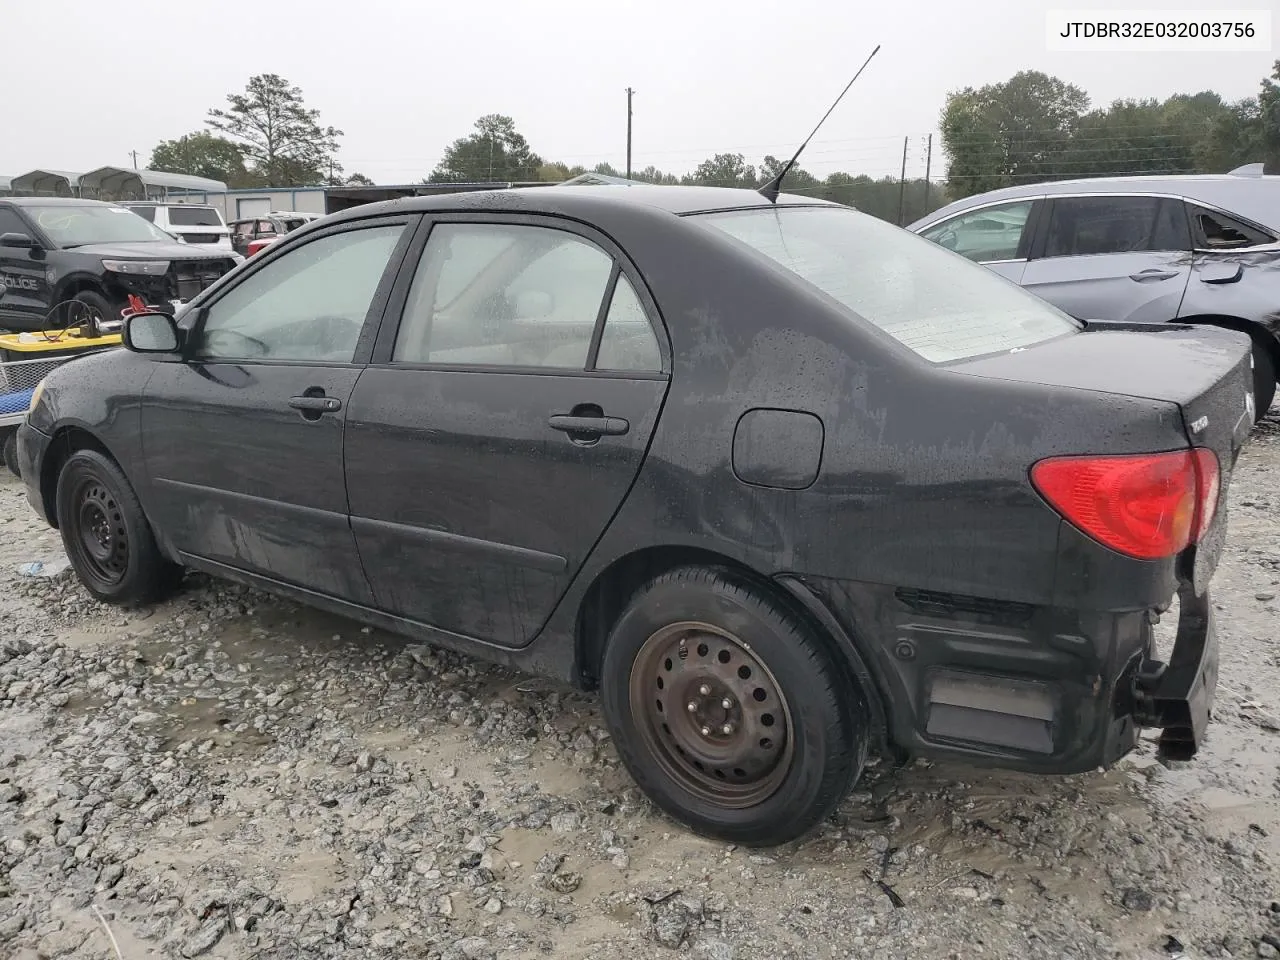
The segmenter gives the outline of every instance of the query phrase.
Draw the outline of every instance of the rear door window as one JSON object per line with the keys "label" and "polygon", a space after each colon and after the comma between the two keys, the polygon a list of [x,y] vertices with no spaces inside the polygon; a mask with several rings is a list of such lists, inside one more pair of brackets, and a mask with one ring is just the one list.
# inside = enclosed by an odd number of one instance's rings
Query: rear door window
{"label": "rear door window", "polygon": [[1105,255],[1134,252],[1179,251],[1190,249],[1190,237],[1185,225],[1185,214],[1181,202],[1164,198],[1140,196],[1095,196],[1056,198],[1051,206],[1043,254],[1044,258]]}
{"label": "rear door window", "polygon": [[984,263],[1017,259],[1029,218],[1035,201],[1026,200],[990,206],[953,217],[922,232],[925,238],[975,261]]}

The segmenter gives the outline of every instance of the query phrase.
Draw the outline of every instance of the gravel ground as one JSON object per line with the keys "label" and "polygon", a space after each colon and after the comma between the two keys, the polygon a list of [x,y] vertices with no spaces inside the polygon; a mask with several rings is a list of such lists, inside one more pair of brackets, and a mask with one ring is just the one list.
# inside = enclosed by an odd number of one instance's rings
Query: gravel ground
{"label": "gravel ground", "polygon": [[97,605],[69,578],[58,537],[34,520],[15,481],[0,481],[0,951],[6,958],[432,958],[789,958],[909,956],[913,958],[1280,957],[1280,659],[1272,650],[1280,604],[1280,414],[1276,408],[1241,459],[1232,490],[1230,544],[1215,584],[1224,658],[1217,711],[1205,754],[1189,765],[1159,765],[1150,745],[1109,772],[1049,780],[918,762],[899,770],[873,767],[841,810],[807,841],[764,854],[696,839],[654,811],[620,768],[593,696],[424,647],[223,583],[192,577],[180,597],[158,608],[129,614]]}

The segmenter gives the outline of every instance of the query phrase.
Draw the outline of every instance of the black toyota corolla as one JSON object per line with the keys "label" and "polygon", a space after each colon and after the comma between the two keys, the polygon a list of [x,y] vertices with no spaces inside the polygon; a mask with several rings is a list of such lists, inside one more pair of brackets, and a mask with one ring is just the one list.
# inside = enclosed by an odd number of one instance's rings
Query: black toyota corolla
{"label": "black toyota corolla", "polygon": [[[155,602],[191,569],[257,586],[370,624],[598,690],[621,758],[654,802],[695,831],[738,843],[773,844],[803,835],[830,812],[858,777],[869,754],[951,756],[1049,774],[1111,764],[1135,746],[1140,727],[1159,728],[1167,756],[1193,756],[1205,732],[1216,684],[1217,648],[1208,589],[1225,535],[1228,479],[1251,424],[1249,338],[1223,330],[1080,323],[980,266],[894,226],[838,205],[717,188],[568,186],[410,199],[359,207],[298,230],[197,297],[176,317],[145,313],[127,321],[126,348],[69,362],[47,377],[21,430],[20,459],[31,503],[61,534],[76,573],[91,594],[119,605]],[[1178,599],[1177,643],[1159,650],[1151,626]]]}

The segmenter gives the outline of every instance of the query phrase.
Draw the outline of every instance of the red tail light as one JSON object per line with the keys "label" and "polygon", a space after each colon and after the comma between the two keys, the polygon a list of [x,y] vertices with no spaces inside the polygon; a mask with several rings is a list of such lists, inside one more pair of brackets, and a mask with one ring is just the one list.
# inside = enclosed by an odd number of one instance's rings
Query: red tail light
{"label": "red tail light", "polygon": [[1031,471],[1032,482],[1041,495],[1067,520],[1094,539],[1116,551],[1139,559],[1159,559],[1177,554],[1204,535],[1213,521],[1219,494],[1219,464],[1212,450],[1197,448],[1192,450],[1128,456],[1072,456],[1052,458],[1035,463]]}

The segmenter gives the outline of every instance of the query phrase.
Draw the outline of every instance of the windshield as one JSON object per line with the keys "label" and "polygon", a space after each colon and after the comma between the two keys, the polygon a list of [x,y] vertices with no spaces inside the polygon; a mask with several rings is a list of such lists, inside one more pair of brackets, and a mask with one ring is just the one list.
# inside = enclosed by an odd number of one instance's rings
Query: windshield
{"label": "windshield", "polygon": [[100,243],[172,241],[173,238],[127,208],[110,205],[51,205],[26,206],[25,211],[57,246],[65,248]]}
{"label": "windshield", "polygon": [[170,225],[179,226],[211,226],[220,227],[224,225],[216,208],[210,207],[181,206],[168,207],[168,217]]}
{"label": "windshield", "polygon": [[990,271],[888,222],[842,207],[772,207],[698,215],[697,219],[720,230],[804,280],[931,362],[942,363],[1025,347],[1081,329],[1075,320],[1037,297]]}

